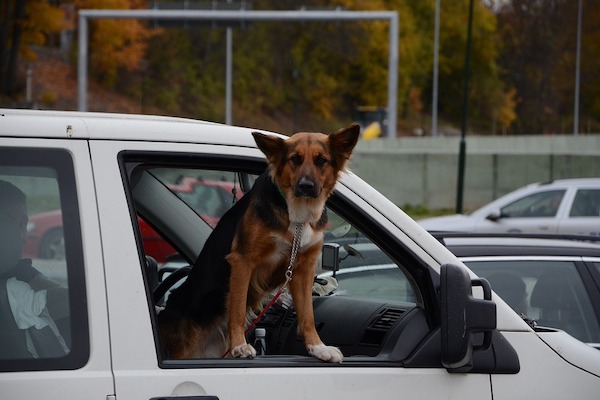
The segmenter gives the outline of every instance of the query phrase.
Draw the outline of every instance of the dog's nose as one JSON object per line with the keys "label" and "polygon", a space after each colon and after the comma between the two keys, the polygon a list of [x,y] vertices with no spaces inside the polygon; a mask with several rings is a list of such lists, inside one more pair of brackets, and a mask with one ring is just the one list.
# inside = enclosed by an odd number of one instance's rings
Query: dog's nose
{"label": "dog's nose", "polygon": [[317,197],[318,193],[316,186],[313,180],[310,179],[305,176],[303,176],[298,182],[296,186],[296,196],[301,197]]}

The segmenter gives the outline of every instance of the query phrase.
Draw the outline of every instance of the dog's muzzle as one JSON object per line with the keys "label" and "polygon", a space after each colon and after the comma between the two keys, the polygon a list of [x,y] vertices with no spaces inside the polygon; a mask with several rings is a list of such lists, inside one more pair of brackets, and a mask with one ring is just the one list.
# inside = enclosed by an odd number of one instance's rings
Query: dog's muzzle
{"label": "dog's muzzle", "polygon": [[305,176],[300,178],[295,187],[295,197],[306,197],[315,198],[319,196],[319,191],[317,186],[314,181],[310,179]]}

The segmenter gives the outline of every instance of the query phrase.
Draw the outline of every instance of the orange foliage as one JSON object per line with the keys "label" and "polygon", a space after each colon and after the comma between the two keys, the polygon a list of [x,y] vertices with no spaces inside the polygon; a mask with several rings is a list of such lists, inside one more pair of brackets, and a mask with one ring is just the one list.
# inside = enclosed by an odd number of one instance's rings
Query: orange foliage
{"label": "orange foliage", "polygon": [[65,28],[64,13],[60,8],[49,4],[46,0],[29,0],[27,3],[26,14],[25,18],[20,21],[21,27],[21,41],[20,54],[26,59],[30,61],[35,60],[36,56],[35,52],[28,46],[33,45],[41,45],[45,44],[47,38],[47,34],[58,32]]}
{"label": "orange foliage", "polygon": [[[101,77],[106,84],[111,85],[115,83],[120,70],[135,71],[139,70],[146,51],[148,39],[159,31],[148,28],[143,22],[136,20],[109,19],[92,20],[89,45],[90,53],[90,65],[92,72]],[[78,9],[138,9],[147,7],[144,1],[137,0],[73,0]]]}

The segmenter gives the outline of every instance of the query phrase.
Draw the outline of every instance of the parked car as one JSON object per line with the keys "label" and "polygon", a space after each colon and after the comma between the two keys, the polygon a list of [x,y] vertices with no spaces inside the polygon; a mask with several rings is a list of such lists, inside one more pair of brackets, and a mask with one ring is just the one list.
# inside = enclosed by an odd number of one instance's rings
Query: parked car
{"label": "parked car", "polygon": [[427,218],[417,222],[428,231],[498,232],[553,233],[600,236],[600,178],[583,178],[579,179],[560,179],[548,182],[531,184],[515,191],[511,192],[467,215],[455,215]]}
{"label": "parked car", "polygon": [[[495,292],[529,323],[563,330],[585,343],[600,349],[600,242],[582,241],[582,237],[561,238],[549,235],[489,234],[466,234],[458,232],[434,233],[439,240],[473,271],[490,282]],[[339,252],[342,259],[337,268],[326,265],[327,272],[322,272],[318,278],[336,277],[337,283],[336,294],[381,298],[406,301],[406,292],[400,289],[411,287],[406,277],[395,265],[381,259],[380,250],[364,240],[357,240],[352,244],[347,244]]]}
{"label": "parked car", "polygon": [[[228,204],[240,198],[243,194],[240,190],[236,190],[234,183],[222,181],[207,181],[189,177],[178,177],[175,183],[166,183],[167,187],[180,197],[193,209],[199,214],[204,221],[212,227],[216,226],[220,218],[226,210],[223,205]],[[25,257],[34,258],[63,260],[65,256],[62,220],[62,213],[60,209],[56,209],[31,215],[27,228],[28,233],[24,251]],[[159,263],[165,262],[169,256],[177,255],[177,250],[148,224],[144,219],[138,216],[138,222],[143,240],[144,249],[146,254],[154,258]]]}
{"label": "parked car", "polygon": [[[583,342],[600,349],[600,242],[591,243],[582,237],[566,237],[514,234],[466,234],[458,232],[438,233],[434,235],[464,263],[479,276],[488,279],[497,294],[510,305],[512,309],[526,320],[539,326],[561,329]],[[365,259],[370,261],[379,250],[365,243],[349,246],[352,253],[359,254],[360,260],[351,261],[349,265],[348,253],[342,250],[342,257],[347,259],[336,268],[329,266],[325,268],[335,272],[321,272],[320,278],[335,277],[338,283],[336,294],[403,300],[405,295],[397,288],[408,287],[408,280],[390,263],[366,263]]]}
{"label": "parked car", "polygon": [[505,236],[462,236],[458,234],[447,234],[440,237],[446,246],[479,276],[488,279],[494,289],[518,314],[540,326],[562,329],[576,338],[600,349],[600,242],[592,243],[575,239],[570,240],[550,237]]}
{"label": "parked car", "polygon": [[[156,316],[161,310],[156,298],[173,283],[159,278],[159,268],[146,257],[138,215],[169,241],[187,263],[193,265],[213,228],[161,181],[182,175],[209,181],[222,176],[247,191],[255,176],[266,171],[266,158],[253,142],[252,129],[166,117],[23,110],[0,110],[0,179],[14,183],[31,198],[58,205],[63,215],[64,260],[35,260],[35,269],[61,279],[67,287],[65,302],[57,303],[53,294],[32,286],[0,257],[0,386],[3,398],[15,400],[43,397],[49,400],[91,398],[113,399],[210,398],[234,399],[325,398],[362,399],[366,396],[381,399],[412,398],[481,399],[590,399],[600,393],[600,353],[560,330],[534,329],[493,292],[487,280],[477,277],[447,248],[372,187],[353,174],[344,172],[327,204],[332,219],[327,234],[329,262],[353,263],[354,267],[393,265],[405,278],[394,290],[402,297],[343,295],[319,281],[325,290],[312,298],[316,325],[324,342],[343,350],[343,364],[324,363],[308,355],[297,333],[297,320],[292,303],[277,304],[260,324],[265,331],[265,355],[251,359],[214,358],[174,359],[164,352]],[[16,291],[25,299],[37,300],[26,317],[13,311]],[[5,231],[16,223],[2,214],[0,238],[15,238]],[[9,240],[0,242],[0,250],[15,251]],[[222,200],[232,204],[233,196]]]}

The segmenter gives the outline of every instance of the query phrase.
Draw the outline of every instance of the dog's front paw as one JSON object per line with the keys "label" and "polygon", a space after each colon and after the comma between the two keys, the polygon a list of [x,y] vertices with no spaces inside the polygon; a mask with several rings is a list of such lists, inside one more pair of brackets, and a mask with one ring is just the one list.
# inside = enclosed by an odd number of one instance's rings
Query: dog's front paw
{"label": "dog's front paw", "polygon": [[323,361],[335,363],[342,363],[343,359],[343,355],[341,351],[336,347],[331,346],[327,346],[323,344],[316,345],[308,345],[307,348],[309,354]]}
{"label": "dog's front paw", "polygon": [[234,347],[231,351],[231,355],[235,358],[254,358],[256,355],[256,351],[253,347],[253,346],[247,343],[244,343]]}

